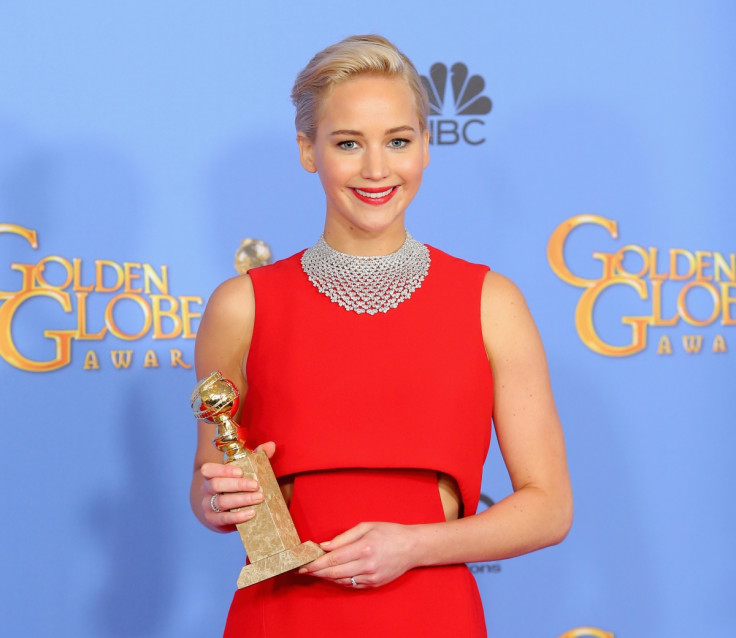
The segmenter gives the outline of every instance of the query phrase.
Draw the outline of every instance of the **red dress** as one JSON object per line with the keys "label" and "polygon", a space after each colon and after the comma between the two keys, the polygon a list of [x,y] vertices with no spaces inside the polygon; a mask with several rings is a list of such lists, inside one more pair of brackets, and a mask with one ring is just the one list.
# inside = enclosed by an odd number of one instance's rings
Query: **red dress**
{"label": "red dress", "polygon": [[[362,521],[387,521],[408,524],[444,521],[437,481],[437,471],[452,475],[460,487],[464,516],[475,513],[479,499],[482,468],[490,444],[493,383],[481,333],[480,314],[481,286],[488,267],[468,263],[430,247],[431,265],[422,286],[395,309],[371,316],[347,311],[316,290],[300,267],[301,253],[271,265],[251,270],[256,302],[254,330],[247,363],[248,391],[244,399],[242,420],[249,448],[272,439],[278,446],[272,462],[276,476],[295,476],[290,510],[301,540],[325,541]],[[486,636],[483,610],[474,579],[464,564],[413,569],[389,584],[378,588],[355,590],[291,572],[235,592],[225,631],[226,638],[242,637],[347,636]]]}

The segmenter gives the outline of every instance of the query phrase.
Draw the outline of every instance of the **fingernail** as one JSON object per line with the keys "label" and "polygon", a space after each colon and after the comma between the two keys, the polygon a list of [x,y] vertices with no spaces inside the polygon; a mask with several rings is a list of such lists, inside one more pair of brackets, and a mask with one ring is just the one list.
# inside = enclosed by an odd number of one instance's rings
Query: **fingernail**
{"label": "fingernail", "polygon": [[232,476],[239,478],[243,476],[243,470],[237,466],[233,466],[232,469]]}
{"label": "fingernail", "polygon": [[331,545],[332,541],[325,541],[320,543],[320,546],[325,547]]}
{"label": "fingernail", "polygon": [[303,567],[298,570],[299,575],[300,574],[304,574],[308,573],[308,569],[304,567]]}
{"label": "fingernail", "polygon": [[246,484],[246,489],[253,491],[257,490],[259,486],[257,481],[253,480],[249,480]]}
{"label": "fingernail", "polygon": [[259,502],[263,500],[264,498],[264,494],[261,492],[257,492],[252,496],[253,500]]}

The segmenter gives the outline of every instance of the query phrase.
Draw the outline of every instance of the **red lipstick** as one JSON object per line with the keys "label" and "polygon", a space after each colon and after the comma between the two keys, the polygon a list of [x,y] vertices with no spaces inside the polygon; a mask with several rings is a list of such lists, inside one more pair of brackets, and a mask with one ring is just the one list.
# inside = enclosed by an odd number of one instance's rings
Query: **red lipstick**
{"label": "red lipstick", "polygon": [[398,189],[398,186],[389,186],[387,187],[371,187],[351,188],[352,191],[359,200],[370,205],[381,205],[389,201],[394,195]]}

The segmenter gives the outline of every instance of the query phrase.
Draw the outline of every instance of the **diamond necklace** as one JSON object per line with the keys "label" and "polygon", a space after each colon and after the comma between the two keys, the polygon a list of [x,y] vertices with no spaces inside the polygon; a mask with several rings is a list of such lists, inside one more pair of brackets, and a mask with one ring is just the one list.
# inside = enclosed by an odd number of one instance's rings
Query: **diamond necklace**
{"label": "diamond necklace", "polygon": [[407,232],[405,241],[395,253],[378,256],[357,256],[340,252],[328,245],[323,236],[310,248],[305,251],[301,259],[302,268],[315,287],[333,302],[350,311],[372,315],[378,312],[386,313],[411,297],[412,293],[420,287],[429,270],[430,262],[429,250],[425,245],[415,239]]}

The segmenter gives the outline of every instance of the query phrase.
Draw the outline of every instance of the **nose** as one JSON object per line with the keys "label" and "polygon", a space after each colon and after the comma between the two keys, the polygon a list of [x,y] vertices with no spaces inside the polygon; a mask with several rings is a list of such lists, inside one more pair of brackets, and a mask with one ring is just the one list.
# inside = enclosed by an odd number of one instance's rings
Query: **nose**
{"label": "nose", "polygon": [[389,168],[385,150],[381,147],[368,147],[364,153],[361,174],[363,178],[376,181],[386,178],[389,174]]}

